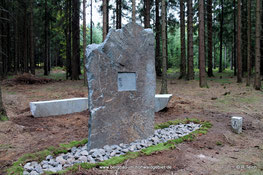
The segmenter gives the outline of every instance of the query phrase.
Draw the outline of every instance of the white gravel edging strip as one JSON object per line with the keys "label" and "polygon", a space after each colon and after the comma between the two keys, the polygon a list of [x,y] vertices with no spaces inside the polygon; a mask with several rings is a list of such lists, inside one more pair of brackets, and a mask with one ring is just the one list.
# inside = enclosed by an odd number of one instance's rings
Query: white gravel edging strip
{"label": "white gravel edging strip", "polygon": [[118,145],[110,145],[112,146],[107,145],[102,148],[98,149],[93,149],[89,151],[87,149],[87,144],[81,147],[74,147],[66,154],[62,154],[56,157],[49,155],[46,158],[46,159],[39,163],[37,162],[29,162],[24,165],[24,170],[23,175],[36,175],[43,174],[44,171],[57,172],[79,163],[96,163],[104,161],[116,156],[124,155],[128,152],[137,152],[152,145],[156,145],[160,143],[164,143],[170,140],[174,140],[189,134],[192,132],[201,128],[200,124],[189,123],[189,124],[172,125],[167,128],[161,129],[157,129],[154,134],[146,139],[142,140],[137,140],[129,144],[124,144],[122,143]]}

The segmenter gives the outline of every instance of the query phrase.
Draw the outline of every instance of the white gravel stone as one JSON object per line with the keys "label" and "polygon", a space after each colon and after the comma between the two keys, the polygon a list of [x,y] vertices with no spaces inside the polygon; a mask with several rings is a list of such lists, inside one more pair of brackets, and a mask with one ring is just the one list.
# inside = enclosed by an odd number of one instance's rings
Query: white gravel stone
{"label": "white gravel stone", "polygon": [[33,172],[34,173],[41,174],[45,171],[50,171],[56,173],[56,172],[73,165],[77,163],[89,162],[90,163],[95,163],[107,160],[112,157],[122,155],[130,151],[137,152],[149,146],[154,145],[161,143],[167,142],[169,140],[175,139],[181,137],[190,133],[200,128],[201,125],[190,123],[186,125],[182,124],[163,129],[159,129],[155,131],[153,136],[143,140],[137,140],[129,144],[111,145],[107,145],[100,149],[93,149],[88,152],[87,145],[78,148],[74,147],[66,154],[62,154],[55,158],[55,159],[50,155],[46,157],[46,160],[44,160],[39,164],[36,162],[29,162],[23,166],[25,170],[23,173],[25,175],[29,175]]}

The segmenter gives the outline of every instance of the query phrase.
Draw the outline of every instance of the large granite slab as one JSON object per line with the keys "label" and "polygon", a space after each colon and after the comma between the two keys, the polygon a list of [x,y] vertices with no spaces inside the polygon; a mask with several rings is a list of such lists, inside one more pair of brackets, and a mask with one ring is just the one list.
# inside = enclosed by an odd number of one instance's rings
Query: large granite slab
{"label": "large granite slab", "polygon": [[80,112],[87,110],[88,106],[88,99],[86,98],[70,98],[72,99],[68,99],[56,100],[46,101],[30,102],[30,108],[31,112],[34,117],[44,117],[60,115],[69,114],[73,113]]}
{"label": "large granite slab", "polygon": [[98,45],[93,44],[87,47],[87,59],[86,64],[89,94],[89,109],[90,113],[89,128],[89,136],[88,149],[96,148],[100,148],[106,145],[110,145],[124,143],[129,143],[138,139],[143,139],[148,137],[154,133],[155,90],[156,86],[154,51],[154,35],[152,29],[144,29],[137,24],[131,23],[118,30],[111,30],[103,43]]}

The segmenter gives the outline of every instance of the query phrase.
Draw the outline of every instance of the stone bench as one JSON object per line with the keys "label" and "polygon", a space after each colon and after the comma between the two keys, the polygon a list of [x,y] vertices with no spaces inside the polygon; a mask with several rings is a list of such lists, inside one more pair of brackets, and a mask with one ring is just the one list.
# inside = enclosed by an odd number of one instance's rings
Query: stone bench
{"label": "stone bench", "polygon": [[74,98],[70,99],[56,100],[48,101],[30,102],[30,108],[31,112],[34,117],[44,117],[51,116],[68,114],[85,111],[86,110],[88,109],[88,98]]}
{"label": "stone bench", "polygon": [[[88,109],[88,98],[73,98],[71,99],[56,100],[48,101],[30,102],[30,108],[31,112],[34,117],[43,117],[68,114],[84,111]],[[172,96],[172,94],[156,94],[155,97],[155,112],[158,112],[166,107]]]}
{"label": "stone bench", "polygon": [[156,94],[155,97],[155,112],[158,112],[162,110],[166,107],[167,107],[167,106],[169,102],[172,97],[172,94]]}

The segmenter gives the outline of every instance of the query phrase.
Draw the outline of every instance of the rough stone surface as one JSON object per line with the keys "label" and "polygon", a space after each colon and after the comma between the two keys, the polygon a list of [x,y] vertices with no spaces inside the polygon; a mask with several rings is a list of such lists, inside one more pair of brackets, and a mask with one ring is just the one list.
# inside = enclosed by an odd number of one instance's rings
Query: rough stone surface
{"label": "rough stone surface", "polygon": [[88,150],[95,148],[101,148],[106,145],[110,145],[124,143],[129,143],[137,139],[141,139],[146,138],[154,133],[154,109],[156,80],[155,73],[154,38],[152,29],[144,29],[137,24],[130,23],[119,30],[111,30],[103,43],[98,45],[89,45],[87,49],[87,64],[86,64],[89,94],[89,109],[90,113],[88,146]]}
{"label": "rough stone surface", "polygon": [[234,132],[238,134],[242,133],[242,126],[243,118],[242,117],[234,116],[231,118],[231,124],[233,131]]}
{"label": "rough stone surface", "polygon": [[167,107],[168,103],[172,97],[172,94],[156,94],[155,97],[155,112],[158,112],[162,110],[166,107]]}
{"label": "rough stone surface", "polygon": [[45,117],[49,116],[60,115],[69,114],[77,112],[81,112],[88,109],[88,99],[86,98],[73,98],[71,99],[56,100],[48,101],[30,102],[30,108],[31,112],[34,117]]}

